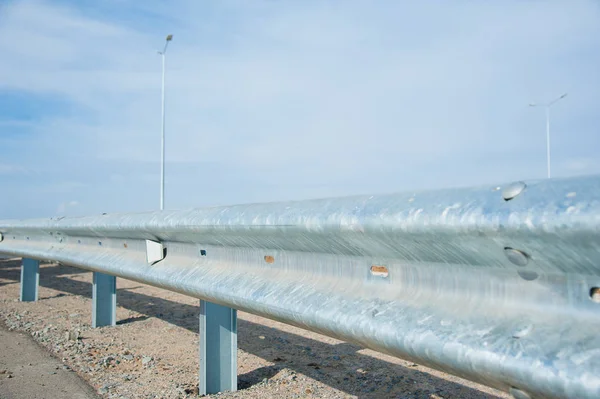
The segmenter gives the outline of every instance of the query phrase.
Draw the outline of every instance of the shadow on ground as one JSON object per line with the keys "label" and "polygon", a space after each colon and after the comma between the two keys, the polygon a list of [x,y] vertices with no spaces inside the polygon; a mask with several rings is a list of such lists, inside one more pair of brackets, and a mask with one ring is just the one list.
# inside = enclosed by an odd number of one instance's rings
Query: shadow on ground
{"label": "shadow on ground", "polygon": [[[238,318],[238,347],[244,351],[274,363],[274,365],[263,367],[238,376],[239,389],[245,389],[272,377],[285,367],[310,377],[327,385],[350,395],[377,397],[386,397],[386,393],[402,384],[402,398],[430,398],[433,393],[444,398],[498,398],[454,382],[438,378],[429,374],[358,353],[361,347],[346,343],[332,345],[244,320]],[[117,321],[118,325],[145,320],[151,317],[155,317],[197,333],[199,307],[138,293],[134,288],[118,289],[117,299],[118,305],[144,315]],[[43,266],[40,271],[40,285],[45,287],[75,295],[91,298],[93,286],[89,283],[75,280],[63,276],[88,272],[74,267],[53,264]],[[20,282],[20,262],[12,260],[0,260],[0,279]],[[391,370],[395,374],[390,381],[378,377],[376,371],[381,369]],[[308,355],[312,360],[307,364],[296,362],[303,355]],[[373,372],[364,375],[358,368],[365,368]],[[338,372],[329,374],[328,370],[334,369]],[[257,345],[256,340],[261,340],[263,345]],[[60,294],[39,300],[65,295]]]}

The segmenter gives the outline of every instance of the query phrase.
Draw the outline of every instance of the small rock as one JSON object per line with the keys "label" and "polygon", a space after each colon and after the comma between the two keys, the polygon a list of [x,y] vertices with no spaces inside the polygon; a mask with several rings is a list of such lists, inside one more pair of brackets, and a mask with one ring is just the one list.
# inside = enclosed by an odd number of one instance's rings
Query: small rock
{"label": "small rock", "polygon": [[145,366],[149,365],[153,358],[149,356],[143,356],[142,361],[142,365]]}
{"label": "small rock", "polygon": [[341,359],[341,357],[336,355],[332,357],[333,360],[340,361]]}
{"label": "small rock", "polygon": [[5,369],[1,369],[0,371],[0,375],[6,374],[10,374],[10,372],[9,371]]}
{"label": "small rock", "polygon": [[73,313],[68,316],[71,318],[75,318],[80,316],[81,315],[77,313]]}
{"label": "small rock", "polygon": [[121,357],[125,360],[131,361],[132,359],[133,361],[134,356],[129,354],[127,354]]}
{"label": "small rock", "polygon": [[263,340],[265,339],[265,336],[261,336],[263,335],[257,337],[260,339]]}
{"label": "small rock", "polygon": [[110,366],[112,361],[114,360],[114,357],[112,356],[105,356],[107,357],[102,358],[99,363],[105,368]]}
{"label": "small rock", "polygon": [[185,391],[186,394],[191,395],[189,394],[196,396],[199,394],[199,387],[196,386],[192,388],[186,388]]}
{"label": "small rock", "polygon": [[98,393],[101,394],[107,394],[108,392],[108,388],[104,387],[100,387],[102,388],[98,389]]}
{"label": "small rock", "polygon": [[79,339],[80,338],[79,331],[75,330],[72,330],[65,333],[65,338],[66,340],[75,341]]}

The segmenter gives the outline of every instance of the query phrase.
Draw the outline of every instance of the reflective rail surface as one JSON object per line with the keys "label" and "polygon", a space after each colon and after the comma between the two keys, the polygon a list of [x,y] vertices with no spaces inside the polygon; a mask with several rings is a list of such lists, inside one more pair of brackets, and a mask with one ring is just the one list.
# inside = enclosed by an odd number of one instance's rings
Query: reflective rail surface
{"label": "reflective rail surface", "polygon": [[346,340],[510,392],[515,398],[600,398],[600,176],[513,183],[508,185],[399,194],[220,207],[191,210],[0,222],[0,253],[38,259],[47,259],[160,287]]}

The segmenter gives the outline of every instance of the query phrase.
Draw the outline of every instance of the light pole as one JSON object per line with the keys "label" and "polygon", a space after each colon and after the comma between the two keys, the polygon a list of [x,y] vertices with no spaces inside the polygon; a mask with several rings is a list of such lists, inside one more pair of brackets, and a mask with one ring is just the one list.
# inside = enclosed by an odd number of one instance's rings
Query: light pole
{"label": "light pole", "polygon": [[547,103],[540,104],[534,103],[528,105],[532,107],[540,106],[545,107],[546,115],[546,130],[547,152],[547,177],[550,178],[551,176],[550,150],[550,107],[557,102],[562,99],[566,97],[568,93],[565,93],[560,96]]}
{"label": "light pole", "polygon": [[158,51],[162,58],[162,79],[161,102],[162,125],[161,134],[161,177],[160,200],[160,210],[164,210],[164,199],[165,177],[165,57],[168,44],[172,39],[174,35],[170,34],[166,36],[166,38],[164,47],[162,51]]}

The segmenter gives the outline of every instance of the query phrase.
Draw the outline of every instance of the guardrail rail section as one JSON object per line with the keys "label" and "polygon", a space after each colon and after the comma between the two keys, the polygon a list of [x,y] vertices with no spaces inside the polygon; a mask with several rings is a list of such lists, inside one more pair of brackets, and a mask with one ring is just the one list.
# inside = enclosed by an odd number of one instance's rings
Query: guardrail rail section
{"label": "guardrail rail section", "polygon": [[0,253],[23,257],[20,300],[36,301],[40,260],[51,260],[93,271],[93,326],[115,325],[116,276],[200,298],[200,394],[237,389],[237,309],[355,343],[509,392],[516,398],[600,398],[600,180],[600,176],[515,183],[501,186],[441,190],[413,193],[218,207],[183,211],[168,211],[133,214],[113,214],[76,218],[0,221]]}

